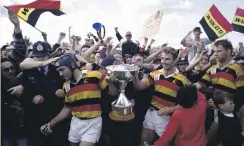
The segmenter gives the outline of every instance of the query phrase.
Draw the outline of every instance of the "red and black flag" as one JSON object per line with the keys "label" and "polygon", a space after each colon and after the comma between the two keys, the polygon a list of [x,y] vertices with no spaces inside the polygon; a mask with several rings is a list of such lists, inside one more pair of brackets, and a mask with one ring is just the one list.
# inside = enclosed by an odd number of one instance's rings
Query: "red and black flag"
{"label": "red and black flag", "polygon": [[244,33],[244,9],[238,8],[237,9],[235,15],[233,19],[232,24],[233,31],[240,32],[240,33]]}
{"label": "red and black flag", "polygon": [[58,16],[60,16],[64,14],[66,14],[61,11],[61,5],[60,1],[51,1],[47,0],[43,1],[39,0],[25,5],[16,5],[6,6],[7,9],[9,9],[15,13],[16,13],[17,16],[28,23],[34,27],[36,24],[41,14],[45,12],[50,12],[55,15]]}
{"label": "red and black flag", "polygon": [[207,35],[211,41],[213,41],[223,36],[229,32],[230,30],[231,32],[232,27],[230,23],[228,21],[221,13],[214,4],[199,22],[200,23],[204,30]]}

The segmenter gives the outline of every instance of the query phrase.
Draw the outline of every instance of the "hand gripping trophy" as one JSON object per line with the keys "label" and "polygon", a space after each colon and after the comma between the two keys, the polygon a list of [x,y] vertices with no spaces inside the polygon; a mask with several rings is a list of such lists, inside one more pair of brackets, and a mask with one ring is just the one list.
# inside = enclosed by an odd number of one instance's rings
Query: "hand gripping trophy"
{"label": "hand gripping trophy", "polygon": [[125,95],[125,88],[127,84],[135,75],[135,73],[139,71],[139,67],[135,65],[122,64],[120,65],[113,65],[106,67],[108,71],[111,71],[118,80],[120,89],[120,93],[118,99],[113,102],[112,103],[112,111],[109,115],[112,120],[117,121],[121,121],[121,122],[133,120],[135,116],[133,112],[133,108],[134,104],[128,100],[126,96]]}

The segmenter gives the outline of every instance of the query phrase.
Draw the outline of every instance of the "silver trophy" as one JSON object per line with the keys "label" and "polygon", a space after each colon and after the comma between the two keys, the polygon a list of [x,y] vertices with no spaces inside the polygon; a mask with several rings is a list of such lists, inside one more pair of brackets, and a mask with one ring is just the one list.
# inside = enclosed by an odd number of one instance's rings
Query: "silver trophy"
{"label": "silver trophy", "polygon": [[134,119],[135,115],[134,116],[133,109],[134,103],[133,103],[127,99],[127,98],[125,95],[125,88],[128,82],[131,81],[137,71],[139,71],[139,67],[135,65],[122,64],[120,65],[113,65],[106,67],[107,70],[112,72],[119,82],[120,92],[119,97],[113,102],[112,103],[112,111],[109,115],[112,120],[119,121],[128,121]]}

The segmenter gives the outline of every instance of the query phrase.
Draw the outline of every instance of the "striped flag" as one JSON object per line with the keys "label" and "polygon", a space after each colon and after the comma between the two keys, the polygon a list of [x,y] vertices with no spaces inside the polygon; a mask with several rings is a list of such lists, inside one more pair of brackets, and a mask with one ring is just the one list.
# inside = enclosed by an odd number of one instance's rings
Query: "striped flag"
{"label": "striped flag", "polygon": [[240,32],[240,33],[244,33],[244,9],[238,8],[237,9],[235,15],[233,19],[232,24],[233,31]]}
{"label": "striped flag", "polygon": [[199,22],[200,23],[204,30],[207,35],[211,41],[213,41],[223,36],[229,32],[230,30],[231,32],[232,27],[230,23],[228,21],[221,13],[214,4]]}
{"label": "striped flag", "polygon": [[18,17],[25,21],[29,24],[35,27],[36,24],[41,14],[45,12],[50,12],[55,15],[58,16],[60,16],[64,14],[66,14],[61,11],[61,5],[60,1],[52,1],[46,0],[48,1],[41,1],[40,0],[24,5],[16,5],[6,6],[6,8],[11,10],[11,11],[15,12]]}

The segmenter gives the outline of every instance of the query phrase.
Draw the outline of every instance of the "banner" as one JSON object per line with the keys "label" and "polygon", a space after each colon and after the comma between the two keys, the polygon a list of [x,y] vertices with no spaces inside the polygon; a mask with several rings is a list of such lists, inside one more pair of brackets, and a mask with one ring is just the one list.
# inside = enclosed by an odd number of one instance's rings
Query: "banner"
{"label": "banner", "polygon": [[235,15],[233,19],[232,24],[233,31],[240,32],[240,33],[244,33],[244,9],[238,8],[237,9]]}
{"label": "banner", "polygon": [[36,1],[26,5],[17,5],[7,6],[6,8],[11,10],[11,11],[15,12],[17,16],[28,23],[34,27],[35,27],[36,24],[41,14],[45,12],[50,12],[55,15],[58,16],[60,16],[64,14],[66,14],[61,11],[61,5],[60,1]]}
{"label": "banner", "polygon": [[199,22],[200,23],[204,30],[207,35],[211,41],[213,41],[223,36],[229,32],[230,30],[231,32],[232,27],[230,23],[228,21],[221,13],[214,4]]}
{"label": "banner", "polygon": [[158,11],[150,16],[146,21],[143,26],[142,32],[141,34],[141,38],[148,37],[146,38],[151,38],[153,37],[159,32],[160,28],[163,15],[163,11],[162,10],[158,10]]}

